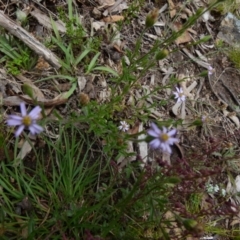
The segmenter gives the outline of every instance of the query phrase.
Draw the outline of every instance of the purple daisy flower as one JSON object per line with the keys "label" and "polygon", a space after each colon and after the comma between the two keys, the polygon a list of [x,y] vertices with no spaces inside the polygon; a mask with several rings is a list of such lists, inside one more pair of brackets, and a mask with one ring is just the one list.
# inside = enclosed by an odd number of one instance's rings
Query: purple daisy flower
{"label": "purple daisy flower", "polygon": [[15,115],[9,115],[7,121],[7,125],[10,126],[19,126],[16,131],[15,133],[15,137],[17,137],[21,134],[24,129],[25,128],[29,129],[32,135],[38,134],[43,131],[43,128],[35,122],[38,119],[39,115],[42,110],[41,107],[37,106],[33,109],[31,111],[28,115],[25,104],[23,102],[20,104],[21,116]]}
{"label": "purple daisy flower", "polygon": [[176,90],[178,91],[172,93],[176,96],[173,98],[177,99],[177,103],[182,102],[184,102],[186,100],[186,96],[184,95],[183,90],[180,86],[180,88],[176,87]]}
{"label": "purple daisy flower", "polygon": [[151,123],[151,128],[147,131],[150,136],[154,138],[149,144],[151,148],[156,149],[160,148],[163,152],[167,152],[171,154],[172,152],[170,145],[172,145],[177,142],[178,142],[178,139],[174,137],[172,137],[176,134],[177,130],[175,129],[173,129],[169,131],[168,130],[166,127],[163,127],[163,130],[160,130],[155,123]]}
{"label": "purple daisy flower", "polygon": [[214,73],[214,69],[210,64],[208,67],[208,74],[209,76],[213,74]]}

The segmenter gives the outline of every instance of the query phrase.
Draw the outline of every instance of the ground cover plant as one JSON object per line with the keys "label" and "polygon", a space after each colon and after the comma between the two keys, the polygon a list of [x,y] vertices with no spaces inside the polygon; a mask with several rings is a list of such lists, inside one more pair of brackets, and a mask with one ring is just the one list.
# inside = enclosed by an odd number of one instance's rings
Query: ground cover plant
{"label": "ground cover plant", "polygon": [[237,45],[231,46],[222,36],[227,34],[235,37],[235,25],[226,26],[225,13],[237,14],[238,4],[231,3],[231,7],[223,1],[181,1],[107,1],[43,1],[1,2],[0,23],[1,27],[0,50],[1,65],[0,73],[1,104],[0,149],[0,235],[1,239],[175,239],[239,239],[239,194],[240,190],[239,145],[240,141],[239,122],[239,98],[240,94],[238,60],[236,52]]}

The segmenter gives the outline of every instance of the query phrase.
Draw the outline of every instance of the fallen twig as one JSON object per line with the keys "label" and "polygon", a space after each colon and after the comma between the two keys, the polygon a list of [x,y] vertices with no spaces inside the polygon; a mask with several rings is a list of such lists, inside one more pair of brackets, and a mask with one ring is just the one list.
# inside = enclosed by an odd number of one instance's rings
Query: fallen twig
{"label": "fallen twig", "polygon": [[192,55],[186,48],[182,48],[182,51],[190,57],[192,61],[196,62],[197,64],[207,69],[208,69],[209,65],[208,63],[204,62],[201,60],[200,60]]}
{"label": "fallen twig", "polygon": [[6,15],[1,11],[0,12],[0,26],[1,26],[7,30],[12,34],[21,40],[30,48],[35,52],[41,56],[43,56],[46,60],[47,61],[57,69],[61,67],[57,57],[56,57],[54,53],[53,53],[37,40],[30,34],[20,26],[18,25]]}

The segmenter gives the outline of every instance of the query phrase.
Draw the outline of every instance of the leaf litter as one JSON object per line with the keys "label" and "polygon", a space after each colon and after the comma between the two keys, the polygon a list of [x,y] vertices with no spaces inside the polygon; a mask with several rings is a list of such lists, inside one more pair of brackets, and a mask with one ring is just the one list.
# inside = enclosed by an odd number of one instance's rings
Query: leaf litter
{"label": "leaf litter", "polygon": [[[158,68],[153,70],[150,77],[146,76],[138,80],[143,89],[135,89],[133,94],[126,97],[126,102],[150,106],[153,102],[154,96],[149,97],[144,101],[144,96],[161,84],[166,87],[172,76],[179,80],[179,85],[188,99],[181,103],[175,103],[171,98],[166,107],[156,106],[150,109],[152,118],[159,120],[168,120],[172,114],[186,123],[197,116],[201,118],[207,112],[214,124],[212,131],[214,136],[228,136],[239,129],[239,118],[232,107],[234,100],[233,94],[236,98],[240,94],[239,77],[239,72],[228,71],[221,61],[222,55],[208,55],[208,50],[214,48],[213,40],[206,45],[195,46],[190,48],[185,48],[186,44],[191,43],[194,38],[201,40],[196,34],[206,36],[207,32],[218,34],[214,29],[215,20],[206,13],[203,18],[205,22],[205,29],[199,21],[193,28],[184,32],[175,42],[181,49],[179,56],[183,60],[179,61],[171,54],[163,61],[159,61]],[[133,48],[133,42],[137,38],[147,13],[139,13],[138,19],[134,19],[127,29],[118,30],[112,23],[126,19],[121,15],[128,7],[129,1],[100,0],[96,2],[96,7],[99,11],[101,18],[92,20],[93,35],[100,31],[107,36],[107,27],[112,28],[116,38],[108,39],[99,60],[120,74],[122,70],[121,57],[127,58],[124,50]],[[23,73],[10,80],[4,71],[4,77],[8,78],[7,83],[0,81],[0,87],[2,95],[2,105],[9,107],[19,106],[19,102],[23,100],[31,105],[40,104],[49,108],[48,115],[54,110],[58,111],[58,106],[66,104],[72,96],[66,97],[69,90],[59,87],[65,84],[70,84],[55,77],[55,85],[50,83],[44,84],[35,83],[39,78],[36,74]],[[146,52],[152,45],[152,40],[158,39],[169,30],[167,10],[169,11],[171,20],[175,17],[180,18],[170,26],[174,31],[182,28],[183,20],[194,14],[193,5],[182,6],[174,1],[168,0],[169,6],[162,8],[159,19],[155,24],[153,30],[145,33],[141,52]],[[77,75],[78,93],[85,92],[97,100],[99,104],[107,102],[111,96],[111,82],[101,76],[90,74],[90,78],[81,74]],[[45,72],[52,64],[56,69],[60,66],[53,52],[48,49],[41,48],[42,44],[34,39],[34,44],[40,47],[40,51],[33,47],[33,51],[45,60],[47,64],[38,64],[35,69]],[[47,10],[36,4],[35,8],[30,12],[31,16],[37,19],[38,24],[47,29],[53,29]],[[196,128],[193,133],[191,128],[187,127],[183,130],[192,135],[183,140],[187,150],[204,142],[206,139],[200,139]],[[128,151],[131,156],[127,158],[119,156],[118,163],[121,169],[129,162],[136,161],[137,154],[132,141],[127,141]],[[141,142],[137,144],[143,164],[148,164],[147,156],[151,155],[153,163],[157,158],[150,154],[147,143]],[[201,83],[200,77],[196,78],[201,72],[207,69],[210,64],[216,71],[201,87],[200,91],[197,90]],[[20,160],[25,158],[31,151],[36,139],[32,139],[31,144],[25,140],[17,157]],[[155,97],[160,100],[168,99],[174,89],[165,88],[156,92]],[[17,87],[27,83],[34,93],[34,99],[26,95],[21,94],[21,88]],[[235,187],[227,187],[229,194],[239,192],[239,175],[236,175]],[[138,140],[146,137],[143,132],[145,127],[141,121],[137,126]],[[23,30],[11,20],[14,27],[31,39],[32,32]],[[66,33],[66,28],[62,22],[56,22],[56,27],[60,33]],[[51,97],[45,95],[48,89],[57,87],[58,94],[54,93]],[[161,157],[170,164],[174,161],[169,154]],[[217,110],[217,113],[210,108],[197,108],[202,104],[206,104]],[[179,70],[178,65],[182,62],[192,63],[186,64]],[[7,90],[7,84],[12,86],[12,95]],[[170,213],[166,213],[166,219],[174,217]],[[14,34],[26,43],[22,35]],[[232,143],[238,145],[236,139],[231,138]],[[234,219],[230,225],[235,225],[238,221]],[[179,16],[178,9],[184,9]],[[208,80],[213,87],[212,90],[208,84]],[[230,84],[225,88],[221,81],[225,84]],[[96,88],[100,90],[96,96]],[[14,84],[8,82],[14,80]],[[222,102],[228,105],[222,106]],[[195,101],[197,96],[199,101]],[[224,124],[228,124],[227,129]],[[227,177],[226,173],[223,177]]]}

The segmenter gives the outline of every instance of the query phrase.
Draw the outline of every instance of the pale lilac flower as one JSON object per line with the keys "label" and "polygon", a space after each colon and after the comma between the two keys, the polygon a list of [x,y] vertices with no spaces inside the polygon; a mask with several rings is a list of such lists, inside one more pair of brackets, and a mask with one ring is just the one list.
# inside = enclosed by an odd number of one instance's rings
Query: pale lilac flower
{"label": "pale lilac flower", "polygon": [[206,189],[209,194],[213,194],[218,192],[220,190],[218,185],[216,185],[218,184],[214,185],[210,183],[207,183],[206,185]]}
{"label": "pale lilac flower", "polygon": [[201,118],[202,123],[206,122],[207,118],[204,114]]}
{"label": "pale lilac flower", "polygon": [[213,74],[214,73],[214,69],[210,64],[208,67],[208,74],[209,76]]}
{"label": "pale lilac flower", "polygon": [[19,126],[16,131],[15,134],[16,138],[17,137],[21,134],[24,129],[25,128],[29,129],[32,135],[38,134],[43,131],[43,128],[35,122],[38,119],[39,115],[42,110],[41,107],[37,106],[33,109],[31,111],[28,115],[25,104],[23,102],[20,104],[21,116],[15,115],[9,115],[7,121],[7,125],[10,126]]}
{"label": "pale lilac flower", "polygon": [[186,100],[186,96],[184,95],[183,90],[180,86],[180,88],[176,87],[176,90],[178,91],[172,93],[176,96],[173,98],[177,99],[177,103],[182,102],[184,102]]}
{"label": "pale lilac flower", "polygon": [[151,123],[151,128],[147,131],[150,136],[155,138],[149,143],[149,144],[151,148],[156,149],[160,148],[163,152],[167,152],[171,154],[172,152],[170,145],[172,145],[177,142],[178,142],[178,139],[173,136],[177,133],[176,129],[169,130],[165,127],[164,126],[162,130],[160,130],[155,123]]}
{"label": "pale lilac flower", "polygon": [[120,125],[121,124],[118,128],[120,128],[118,129],[124,132],[127,132],[129,129],[129,124],[128,124],[124,121],[120,121]]}

